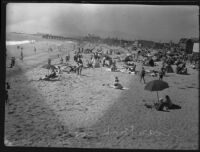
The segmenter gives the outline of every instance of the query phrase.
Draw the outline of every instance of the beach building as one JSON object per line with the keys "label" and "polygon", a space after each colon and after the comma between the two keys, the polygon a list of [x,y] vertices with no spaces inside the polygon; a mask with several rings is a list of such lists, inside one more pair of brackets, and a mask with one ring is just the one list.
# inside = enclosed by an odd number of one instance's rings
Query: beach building
{"label": "beach building", "polygon": [[198,53],[199,55],[199,43],[194,43],[193,48],[193,53]]}
{"label": "beach building", "polygon": [[193,38],[189,39],[185,38],[181,38],[183,39],[180,39],[179,44],[179,46],[181,49],[183,51],[187,54],[192,54],[193,53],[193,49],[194,43],[195,45],[196,48],[197,44],[195,44],[195,43],[199,43],[199,39],[197,38]]}
{"label": "beach building", "polygon": [[143,40],[136,40],[133,45],[138,47],[151,48],[154,46],[154,42],[153,41]]}

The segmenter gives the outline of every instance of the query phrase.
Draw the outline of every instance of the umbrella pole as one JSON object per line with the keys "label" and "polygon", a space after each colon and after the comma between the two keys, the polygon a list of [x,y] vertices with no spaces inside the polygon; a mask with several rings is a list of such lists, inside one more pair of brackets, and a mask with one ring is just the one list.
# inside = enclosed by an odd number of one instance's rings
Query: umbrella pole
{"label": "umbrella pole", "polygon": [[158,90],[157,92],[157,95],[158,103],[159,101]]}

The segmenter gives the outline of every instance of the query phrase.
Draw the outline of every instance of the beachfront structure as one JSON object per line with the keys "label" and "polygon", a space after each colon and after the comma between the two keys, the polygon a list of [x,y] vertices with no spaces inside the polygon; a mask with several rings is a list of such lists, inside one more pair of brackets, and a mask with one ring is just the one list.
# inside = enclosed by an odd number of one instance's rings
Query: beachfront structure
{"label": "beachfront structure", "polygon": [[152,48],[154,46],[154,42],[153,41],[143,40],[137,40],[134,42],[134,46],[148,48]]}
{"label": "beachfront structure", "polygon": [[199,53],[199,43],[194,43],[193,48],[193,53]]}
{"label": "beachfront structure", "polygon": [[154,49],[161,49],[165,47],[166,46],[169,46],[167,44],[169,43],[165,43],[165,46],[164,44],[164,43],[161,43],[155,42],[153,46]]}
{"label": "beachfront structure", "polygon": [[42,35],[42,37],[48,39],[61,40],[68,40],[69,38],[61,36],[57,36],[49,34],[44,34],[46,35]]}
{"label": "beachfront structure", "polygon": [[133,46],[136,47],[150,48],[157,49],[170,48],[170,44],[168,43],[163,43],[151,41],[145,40],[136,40],[135,42],[134,40]]}
{"label": "beachfront structure", "polygon": [[186,53],[187,54],[192,54],[193,52],[193,47],[195,43],[199,43],[199,39],[197,38],[188,39],[186,38],[182,38],[181,40],[180,38],[179,45],[180,49]]}

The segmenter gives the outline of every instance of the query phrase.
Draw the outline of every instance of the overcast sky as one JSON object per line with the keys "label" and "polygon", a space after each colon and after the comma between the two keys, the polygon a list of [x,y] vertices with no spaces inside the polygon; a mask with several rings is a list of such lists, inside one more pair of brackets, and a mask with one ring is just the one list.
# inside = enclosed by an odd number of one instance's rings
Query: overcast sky
{"label": "overcast sky", "polygon": [[166,42],[172,40],[176,42],[183,37],[198,37],[199,27],[198,14],[199,10],[198,6],[158,6],[136,5],[121,5],[105,4],[107,5],[99,4],[61,4],[23,3],[11,3],[7,5],[6,28],[6,32],[18,32],[35,33],[40,32],[45,33],[49,33],[66,36],[72,36],[85,35],[88,33],[93,33],[105,37],[109,36],[113,37],[132,39],[130,40],[143,39]]}

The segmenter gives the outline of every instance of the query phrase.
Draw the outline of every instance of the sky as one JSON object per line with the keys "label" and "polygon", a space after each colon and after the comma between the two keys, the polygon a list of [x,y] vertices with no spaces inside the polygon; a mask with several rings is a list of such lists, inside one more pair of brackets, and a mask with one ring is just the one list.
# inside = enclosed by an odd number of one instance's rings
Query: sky
{"label": "sky", "polygon": [[98,35],[102,37],[113,37],[122,38],[130,40],[135,40],[140,39],[151,40],[161,42],[167,42],[171,41],[178,42],[180,38],[186,37],[199,37],[199,6],[168,6],[138,5],[94,4],[87,4],[45,3],[9,3],[6,8],[6,32],[13,32],[36,33],[38,32],[43,33],[48,33],[65,36],[83,36],[89,33]]}

